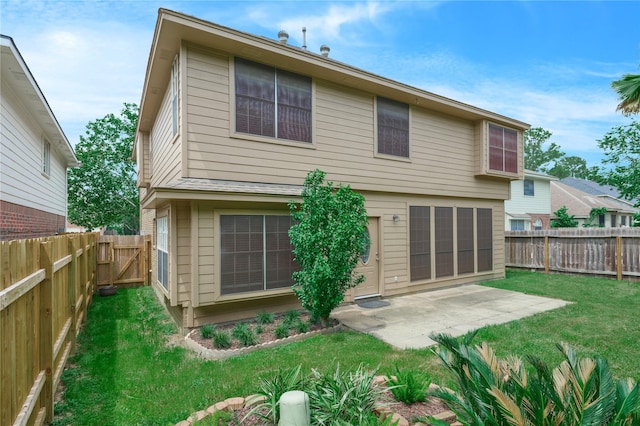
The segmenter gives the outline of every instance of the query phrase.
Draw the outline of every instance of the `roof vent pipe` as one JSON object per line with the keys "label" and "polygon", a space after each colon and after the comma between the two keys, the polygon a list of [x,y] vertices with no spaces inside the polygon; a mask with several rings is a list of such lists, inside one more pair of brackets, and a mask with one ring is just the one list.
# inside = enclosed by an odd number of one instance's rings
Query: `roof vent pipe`
{"label": "roof vent pipe", "polygon": [[324,44],[320,46],[320,52],[323,57],[328,57],[329,55],[330,50],[329,46],[328,46]]}
{"label": "roof vent pipe", "polygon": [[307,49],[306,42],[306,27],[304,27],[302,28],[303,38],[303,42],[302,49],[306,50]]}
{"label": "roof vent pipe", "polygon": [[288,42],[289,35],[288,34],[285,30],[280,30],[278,33],[279,42],[286,45]]}

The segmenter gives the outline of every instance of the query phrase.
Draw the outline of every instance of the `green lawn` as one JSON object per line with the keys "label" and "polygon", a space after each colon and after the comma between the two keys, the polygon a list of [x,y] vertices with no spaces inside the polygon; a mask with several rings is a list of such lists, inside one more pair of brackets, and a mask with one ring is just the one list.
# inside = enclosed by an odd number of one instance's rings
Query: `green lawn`
{"label": "green lawn", "polygon": [[[343,332],[315,337],[299,342],[260,351],[223,361],[202,361],[183,348],[168,345],[169,335],[175,331],[163,309],[158,305],[151,288],[120,290],[116,296],[104,298],[96,297],[89,311],[87,324],[80,334],[78,352],[72,359],[62,378],[65,386],[64,401],[56,405],[56,424],[89,425],[98,424],[121,425],[164,425],[173,424],[218,401],[233,396],[246,396],[256,389],[259,376],[301,364],[306,373],[313,367],[323,371],[334,369],[339,362],[341,369],[356,368],[361,362],[384,373],[393,371],[395,365],[429,371],[436,383],[450,384],[443,370],[429,350],[399,351],[369,336],[351,332]],[[566,341],[578,349],[580,355],[589,356],[597,354],[609,360],[616,376],[640,378],[640,366],[637,355],[640,351],[640,283],[619,282],[602,279],[510,271],[505,280],[489,282],[491,286],[569,300],[575,303],[567,307],[504,325],[487,327],[478,334],[477,341],[486,340],[498,350],[498,354],[535,354],[555,365],[560,358],[555,346],[555,342]]]}

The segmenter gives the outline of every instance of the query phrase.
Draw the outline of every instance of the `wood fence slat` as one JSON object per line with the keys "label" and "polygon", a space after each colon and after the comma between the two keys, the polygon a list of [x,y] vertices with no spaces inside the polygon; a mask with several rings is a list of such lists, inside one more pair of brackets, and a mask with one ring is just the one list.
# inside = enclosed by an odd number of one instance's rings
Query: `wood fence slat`
{"label": "wood fence slat", "polygon": [[40,249],[40,265],[45,271],[45,278],[40,285],[40,346],[40,369],[45,371],[45,381],[41,390],[42,405],[46,408],[45,422],[50,422],[53,418],[53,325],[52,319],[53,299],[53,266],[52,251],[53,245],[51,241],[41,243]]}
{"label": "wood fence slat", "polygon": [[15,426],[22,426],[26,425],[37,402],[38,398],[45,383],[46,378],[45,371],[40,371],[20,411],[13,424]]}
{"label": "wood fence slat", "polygon": [[8,306],[22,296],[27,293],[45,279],[45,269],[40,269],[5,289],[0,292],[0,311],[4,310]]}

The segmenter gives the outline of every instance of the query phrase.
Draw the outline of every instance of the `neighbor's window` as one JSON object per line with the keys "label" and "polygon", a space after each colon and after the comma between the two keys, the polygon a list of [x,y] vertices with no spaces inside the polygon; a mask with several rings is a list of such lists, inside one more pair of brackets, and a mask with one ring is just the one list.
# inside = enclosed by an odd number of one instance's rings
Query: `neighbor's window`
{"label": "neighbor's window", "polygon": [[178,59],[177,55],[172,64],[171,73],[171,91],[172,113],[172,130],[175,137],[178,131]]}
{"label": "neighbor's window", "polygon": [[524,195],[527,196],[534,196],[534,181],[530,179],[525,179],[524,182]]}
{"label": "neighbor's window", "polygon": [[236,132],[303,142],[311,142],[312,124],[312,82],[311,78],[239,58],[235,58],[235,65]]}
{"label": "neighbor's window", "polygon": [[292,224],[291,216],[233,215],[220,215],[221,294],[224,295],[291,287],[294,283],[291,275],[299,269],[292,252],[293,248],[289,240],[288,231]]}
{"label": "neighbor's window", "polygon": [[377,97],[378,153],[409,158],[409,105],[381,97]]}
{"label": "neighbor's window", "polygon": [[489,124],[489,168],[494,171],[498,171],[512,173],[518,173],[518,138],[517,131],[512,129],[507,128],[493,124]]}
{"label": "neighbor's window", "polygon": [[612,213],[611,216],[611,227],[617,227],[617,215]]}
{"label": "neighbor's window", "polygon": [[542,221],[539,217],[535,222],[534,228],[536,229],[534,230],[542,230]]}
{"label": "neighbor's window", "polygon": [[604,227],[605,225],[605,216],[606,215],[602,214],[598,216],[598,223],[599,227]]}
{"label": "neighbor's window", "polygon": [[626,216],[622,215],[620,216],[621,222],[621,226],[626,226]]}
{"label": "neighbor's window", "polygon": [[430,207],[426,206],[410,206],[410,277],[411,281],[422,280],[431,278],[431,247],[430,224]]}
{"label": "neighbor's window", "polygon": [[157,217],[156,225],[157,229],[157,256],[158,268],[157,266],[158,281],[162,284],[165,289],[168,289],[168,216]]}
{"label": "neighbor's window", "polygon": [[474,236],[473,213],[473,208],[457,208],[457,242],[458,264],[458,274],[473,273],[475,256],[474,249]]}
{"label": "neighbor's window", "polygon": [[43,138],[42,149],[42,166],[41,170],[46,176],[50,175],[50,161],[51,145],[49,141],[45,138]]}
{"label": "neighbor's window", "polygon": [[435,207],[434,211],[435,219],[435,227],[434,231],[435,237],[435,259],[436,269],[435,273],[436,277],[452,276],[454,272],[453,227],[453,208],[449,207]]}
{"label": "neighbor's window", "polygon": [[513,231],[525,230],[525,221],[521,219],[512,219],[511,221],[510,219],[511,229]]}
{"label": "neighbor's window", "polygon": [[477,261],[478,267],[478,272],[487,271],[491,271],[493,268],[493,256],[492,223],[492,209],[480,208],[477,211],[477,237],[478,257]]}

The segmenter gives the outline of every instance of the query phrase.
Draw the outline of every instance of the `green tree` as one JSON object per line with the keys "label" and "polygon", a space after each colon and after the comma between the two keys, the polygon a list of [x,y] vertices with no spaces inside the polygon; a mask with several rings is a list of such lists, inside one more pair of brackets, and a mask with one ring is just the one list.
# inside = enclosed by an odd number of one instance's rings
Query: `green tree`
{"label": "green tree", "polygon": [[548,174],[561,179],[568,177],[587,179],[589,175],[589,170],[586,162],[583,158],[576,156],[565,156],[558,159],[552,167],[548,170]]}
{"label": "green tree", "polygon": [[77,157],[81,163],[80,167],[70,169],[68,175],[68,188],[69,222],[91,229],[104,226],[115,229],[120,233],[133,233],[137,231],[139,222],[139,193],[136,184],[136,175],[135,164],[130,158],[135,135],[138,116],[138,107],[132,103],[125,103],[120,115],[109,114],[104,117],[88,123],[85,134],[75,148]]}
{"label": "green tree", "polygon": [[332,182],[325,183],[325,173],[317,168],[308,174],[304,183],[301,204],[290,202],[290,211],[295,223],[289,232],[295,258],[302,270],[293,274],[295,283],[293,290],[300,300],[303,307],[309,311],[314,318],[327,322],[330,314],[344,299],[345,291],[363,282],[366,277],[353,273],[368,238],[366,231],[368,219],[363,196],[352,191],[349,186],[340,185],[334,189]]}
{"label": "green tree", "polygon": [[612,88],[614,89],[619,96],[620,102],[615,111],[620,111],[625,115],[640,114],[640,74],[625,74],[620,79],[611,83]]}
{"label": "green tree", "polygon": [[599,147],[604,150],[605,157],[602,161],[603,164],[611,166],[609,168],[601,171],[604,182],[617,188],[620,192],[622,197],[635,202],[636,206],[640,205],[640,122],[633,120],[630,124],[626,125],[616,126],[605,135],[598,143]]}
{"label": "green tree", "polygon": [[560,146],[553,142],[548,143],[551,136],[551,132],[540,127],[533,127],[524,132],[524,152],[525,169],[535,171],[546,173],[554,162],[565,156],[564,152],[560,151]]}
{"label": "green tree", "polygon": [[574,215],[569,215],[567,211],[568,210],[566,206],[565,205],[552,214],[556,215],[556,219],[552,219],[550,226],[553,228],[573,228],[578,226],[578,222],[575,219]]}

